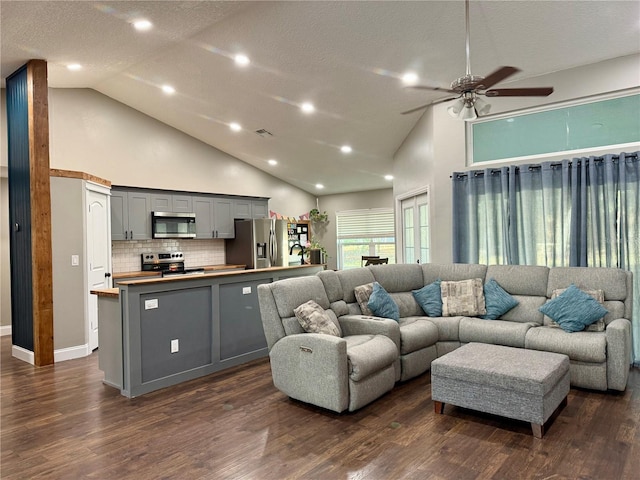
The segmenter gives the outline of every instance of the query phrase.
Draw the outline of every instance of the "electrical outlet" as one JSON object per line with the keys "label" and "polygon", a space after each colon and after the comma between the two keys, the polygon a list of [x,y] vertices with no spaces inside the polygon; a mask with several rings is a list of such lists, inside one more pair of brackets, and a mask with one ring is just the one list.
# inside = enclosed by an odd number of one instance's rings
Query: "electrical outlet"
{"label": "electrical outlet", "polygon": [[178,339],[174,339],[172,340],[171,341],[171,353],[177,353],[179,350],[179,341]]}
{"label": "electrical outlet", "polygon": [[243,287],[242,290],[242,294],[244,295],[251,294],[251,287],[249,286],[247,287]]}
{"label": "electrical outlet", "polygon": [[153,309],[157,309],[158,307],[158,299],[149,299],[144,301],[145,310]]}
{"label": "electrical outlet", "polygon": [[74,266],[79,266],[79,255],[71,255],[71,265]]}

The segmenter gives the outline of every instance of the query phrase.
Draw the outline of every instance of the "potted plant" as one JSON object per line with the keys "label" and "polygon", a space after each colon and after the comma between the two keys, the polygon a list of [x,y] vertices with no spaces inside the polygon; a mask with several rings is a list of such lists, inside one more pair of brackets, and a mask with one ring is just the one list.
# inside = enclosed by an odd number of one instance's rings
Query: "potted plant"
{"label": "potted plant", "polygon": [[307,258],[308,263],[313,264],[322,264],[326,263],[327,254],[326,250],[313,236],[310,241],[307,242],[305,249],[305,254]]}
{"label": "potted plant", "polygon": [[312,209],[311,209],[309,213],[309,217],[310,221],[314,222],[323,223],[328,221],[328,215],[326,211],[322,213],[316,208]]}

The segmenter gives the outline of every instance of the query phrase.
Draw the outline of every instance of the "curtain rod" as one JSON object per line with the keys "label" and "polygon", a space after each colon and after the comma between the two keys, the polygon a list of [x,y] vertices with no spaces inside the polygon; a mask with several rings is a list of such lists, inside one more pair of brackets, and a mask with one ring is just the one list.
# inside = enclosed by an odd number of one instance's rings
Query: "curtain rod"
{"label": "curtain rod", "polygon": [[[542,168],[542,164],[536,164],[534,165],[529,165],[528,168],[529,171],[537,170]],[[591,159],[595,162],[601,162],[606,159],[603,157],[588,157],[587,161]],[[552,168],[562,166],[563,161],[549,163]],[[486,173],[482,170],[473,171],[474,176],[482,176]],[[625,158],[637,159],[638,155],[634,153],[625,155]],[[514,168],[514,171],[519,171],[521,167],[517,165],[513,165],[505,167],[508,169]],[[456,178],[462,178],[467,177],[470,173],[462,173],[456,174]],[[501,173],[501,168],[496,169],[490,169],[491,174]],[[621,157],[618,155],[611,155],[611,159],[616,162]],[[579,164],[582,160],[582,159],[568,160],[569,165],[572,165],[573,161],[576,160]],[[448,177],[453,179],[453,174]]]}

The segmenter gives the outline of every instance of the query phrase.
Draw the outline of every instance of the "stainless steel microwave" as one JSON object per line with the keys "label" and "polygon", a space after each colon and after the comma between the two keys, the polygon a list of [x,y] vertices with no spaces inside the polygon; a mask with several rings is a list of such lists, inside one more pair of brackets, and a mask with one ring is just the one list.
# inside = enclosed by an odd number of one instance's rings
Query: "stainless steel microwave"
{"label": "stainless steel microwave", "polygon": [[196,238],[196,213],[157,212],[152,212],[152,234],[153,238]]}

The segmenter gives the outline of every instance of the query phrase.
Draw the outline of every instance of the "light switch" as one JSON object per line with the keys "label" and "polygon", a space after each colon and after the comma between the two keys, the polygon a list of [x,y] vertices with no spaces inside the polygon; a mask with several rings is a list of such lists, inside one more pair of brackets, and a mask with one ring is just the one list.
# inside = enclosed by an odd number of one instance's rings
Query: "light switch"
{"label": "light switch", "polygon": [[71,265],[74,266],[79,266],[79,255],[71,255]]}
{"label": "light switch", "polygon": [[179,350],[179,339],[172,339],[171,342],[171,353],[177,353]]}

